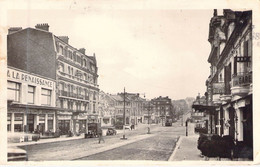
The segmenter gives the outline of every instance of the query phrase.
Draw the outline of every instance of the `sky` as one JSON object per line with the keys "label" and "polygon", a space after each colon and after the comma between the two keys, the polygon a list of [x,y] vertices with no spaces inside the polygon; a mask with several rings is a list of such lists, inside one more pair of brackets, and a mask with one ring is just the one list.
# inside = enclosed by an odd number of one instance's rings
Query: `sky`
{"label": "sky", "polygon": [[148,7],[144,4],[140,7],[132,6],[128,3],[123,4],[107,3],[99,3],[93,4],[93,0],[85,3],[78,1],[70,1],[58,9],[41,9],[36,10],[28,4],[28,10],[9,10],[7,14],[7,25],[11,27],[33,27],[39,23],[48,23],[50,27],[50,31],[59,36],[69,36],[69,44],[76,48],[86,48],[86,54],[91,56],[95,53],[97,61],[99,79],[98,80],[99,88],[105,92],[113,94],[123,91],[125,86],[126,92],[140,93],[142,97],[145,93],[146,98],[152,98],[160,96],[168,96],[174,100],[190,97],[196,97],[198,93],[204,94],[206,90],[205,82],[209,75],[210,69],[210,65],[207,61],[210,51],[210,44],[208,41],[209,22],[213,14],[213,9],[205,10],[176,9],[155,7],[154,8]]}

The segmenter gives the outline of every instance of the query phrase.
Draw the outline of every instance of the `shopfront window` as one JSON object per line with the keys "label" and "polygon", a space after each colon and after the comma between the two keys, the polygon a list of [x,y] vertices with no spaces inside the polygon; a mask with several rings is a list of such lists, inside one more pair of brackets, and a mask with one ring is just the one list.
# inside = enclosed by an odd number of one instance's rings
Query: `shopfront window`
{"label": "shopfront window", "polygon": [[27,100],[28,104],[34,104],[35,94],[35,87],[34,86],[30,86],[29,84],[28,89]]}
{"label": "shopfront window", "polygon": [[16,102],[19,102],[20,100],[20,87],[21,87],[19,83],[8,81],[8,86],[7,84],[8,89],[8,93],[7,91],[8,96],[8,100],[12,100]]}
{"label": "shopfront window", "polygon": [[44,105],[51,105],[51,90],[46,89],[42,89],[41,96],[41,104]]}

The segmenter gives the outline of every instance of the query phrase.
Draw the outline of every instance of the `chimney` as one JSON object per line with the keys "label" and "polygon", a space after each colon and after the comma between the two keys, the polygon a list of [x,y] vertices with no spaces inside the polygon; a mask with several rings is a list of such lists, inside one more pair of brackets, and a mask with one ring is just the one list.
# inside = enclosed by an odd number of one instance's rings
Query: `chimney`
{"label": "chimney", "polygon": [[87,49],[83,48],[80,48],[79,51],[80,52],[85,55],[85,50]]}
{"label": "chimney", "polygon": [[22,27],[10,27],[8,30],[8,34],[11,34],[20,30],[22,30]]}
{"label": "chimney", "polygon": [[63,41],[68,44],[69,42],[69,37],[67,36],[59,36],[57,37]]}
{"label": "chimney", "polygon": [[213,17],[214,15],[214,17],[218,15],[217,13],[217,9],[214,9]]}
{"label": "chimney", "polygon": [[48,23],[41,23],[43,24],[38,24],[34,27],[37,29],[40,29],[45,31],[49,31],[49,27]]}

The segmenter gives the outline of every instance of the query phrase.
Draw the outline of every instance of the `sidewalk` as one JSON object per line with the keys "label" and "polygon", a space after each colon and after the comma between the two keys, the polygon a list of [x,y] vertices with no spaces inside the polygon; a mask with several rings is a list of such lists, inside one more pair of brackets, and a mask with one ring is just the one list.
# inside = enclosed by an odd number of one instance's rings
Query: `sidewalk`
{"label": "sidewalk", "polygon": [[199,137],[199,135],[193,135],[191,136],[180,136],[180,137],[176,145],[175,149],[172,154],[168,161],[177,161],[190,160],[194,160],[196,161],[201,160],[205,160],[203,156],[202,158],[200,155],[200,150],[197,149],[197,141]]}
{"label": "sidewalk", "polygon": [[8,143],[8,146],[24,146],[29,145],[40,144],[47,143],[58,142],[71,140],[82,139],[84,138],[84,135],[80,135],[82,136],[65,137],[52,138],[46,139],[41,139],[37,141],[24,142],[18,143]]}

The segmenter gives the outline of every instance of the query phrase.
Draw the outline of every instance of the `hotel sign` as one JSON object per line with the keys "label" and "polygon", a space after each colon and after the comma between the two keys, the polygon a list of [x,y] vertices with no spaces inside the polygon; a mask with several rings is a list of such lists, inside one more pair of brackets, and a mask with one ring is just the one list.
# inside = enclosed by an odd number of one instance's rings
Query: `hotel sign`
{"label": "hotel sign", "polygon": [[13,80],[17,81],[18,82],[25,82],[29,84],[36,85],[44,87],[53,89],[54,85],[54,82],[43,78],[37,77],[39,76],[32,75],[19,71],[11,69],[7,69],[7,78]]}
{"label": "hotel sign", "polygon": [[219,82],[221,83],[213,83],[213,94],[224,94],[225,90],[225,83],[223,82]]}

